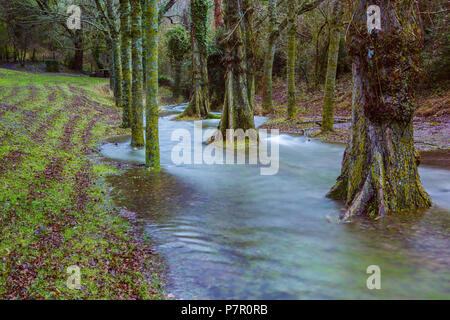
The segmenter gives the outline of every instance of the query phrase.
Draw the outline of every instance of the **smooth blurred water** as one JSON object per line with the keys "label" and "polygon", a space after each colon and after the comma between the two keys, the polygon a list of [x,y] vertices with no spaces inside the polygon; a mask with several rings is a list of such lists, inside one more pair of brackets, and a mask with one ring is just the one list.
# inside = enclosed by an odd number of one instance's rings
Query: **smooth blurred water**
{"label": "smooth blurred water", "polygon": [[[171,149],[179,142],[169,140],[173,131],[181,127],[193,131],[193,122],[169,121],[185,105],[165,107],[159,122],[162,172],[154,174],[139,168],[130,169],[120,176],[114,176],[109,179],[114,188],[113,195],[119,204],[138,214],[156,244],[156,249],[163,254],[168,268],[168,291],[180,299],[295,299],[438,298],[450,298],[450,238],[450,171],[426,168],[420,170],[423,183],[435,202],[435,207],[427,212],[376,221],[363,219],[351,224],[333,224],[342,206],[324,196],[339,175],[343,146],[322,143],[303,137],[284,135],[279,136],[280,152],[280,170],[276,176],[261,176],[258,166],[244,165],[173,165],[170,159]],[[144,151],[133,151],[129,146],[130,138],[124,137],[103,145],[102,152],[105,157],[120,161],[144,163]],[[366,286],[366,267],[377,264],[381,268],[382,290],[368,290]],[[217,127],[218,120],[203,121],[203,127]],[[257,125],[263,124],[265,118],[256,117]]]}

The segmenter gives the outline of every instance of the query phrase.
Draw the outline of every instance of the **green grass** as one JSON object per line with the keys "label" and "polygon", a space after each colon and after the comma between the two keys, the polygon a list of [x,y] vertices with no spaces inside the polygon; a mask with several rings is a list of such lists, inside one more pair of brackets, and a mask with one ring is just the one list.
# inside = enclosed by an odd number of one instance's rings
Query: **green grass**
{"label": "green grass", "polygon": [[[0,69],[0,105],[7,105],[0,110],[0,299],[136,299],[159,299],[164,297],[161,285],[159,260],[151,251],[148,244],[137,237],[130,223],[124,219],[108,197],[105,176],[116,172],[115,168],[97,161],[93,161],[92,152],[101,140],[107,136],[120,133],[120,111],[114,106],[110,97],[99,95],[99,88],[108,84],[104,79],[50,74],[34,74]],[[70,289],[65,285],[68,278],[67,267],[77,265],[81,270],[81,289]]]}

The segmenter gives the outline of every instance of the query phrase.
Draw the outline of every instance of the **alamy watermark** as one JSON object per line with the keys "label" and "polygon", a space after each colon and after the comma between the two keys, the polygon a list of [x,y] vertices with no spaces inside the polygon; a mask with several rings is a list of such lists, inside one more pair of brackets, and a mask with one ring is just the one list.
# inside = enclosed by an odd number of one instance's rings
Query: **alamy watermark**
{"label": "alamy watermark", "polygon": [[81,289],[81,274],[80,267],[75,265],[74,265],[68,267],[66,273],[70,275],[69,276],[66,281],[66,284],[67,288],[72,289]]}
{"label": "alamy watermark", "polygon": [[71,15],[67,18],[66,24],[68,29],[73,30],[80,30],[81,28],[81,10],[79,6],[75,5],[70,5],[67,9],[66,13]]}
{"label": "alamy watermark", "polygon": [[[252,129],[245,130],[239,129],[235,130],[231,129],[226,129],[226,138],[218,129],[211,129],[203,130],[202,125],[202,121],[194,121],[194,138],[188,129],[177,129],[172,132],[171,140],[180,142],[172,149],[171,156],[172,162],[176,165],[186,164],[187,165],[195,164],[220,165],[227,164],[225,165],[241,164],[260,165],[260,175],[277,175],[279,168],[279,145],[278,141],[279,133],[279,129],[270,130],[270,137],[267,130],[263,129],[258,130]],[[206,145],[202,142],[207,140],[213,136],[215,141]]]}
{"label": "alamy watermark", "polygon": [[381,27],[381,10],[379,6],[375,5],[370,5],[367,9],[367,26],[369,34],[371,34],[373,30],[382,30]]}
{"label": "alamy watermark", "polygon": [[381,270],[379,266],[377,265],[371,265],[367,267],[366,272],[367,274],[371,274],[372,275],[368,277],[366,281],[366,285],[369,290],[371,290],[375,289],[380,290],[381,288]]}

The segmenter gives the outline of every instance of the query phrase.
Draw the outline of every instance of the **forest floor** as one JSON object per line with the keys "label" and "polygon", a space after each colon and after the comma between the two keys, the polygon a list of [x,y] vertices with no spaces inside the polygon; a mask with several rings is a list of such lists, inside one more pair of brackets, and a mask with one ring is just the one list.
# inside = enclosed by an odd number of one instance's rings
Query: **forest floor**
{"label": "forest floor", "polygon": [[[286,82],[282,79],[274,80],[273,93],[273,111],[267,115],[270,119],[263,127],[269,129],[279,129],[280,132],[301,134],[317,138],[325,142],[340,143],[346,143],[350,135],[351,121],[351,77],[347,75],[338,80],[336,90],[335,119],[334,132],[325,135],[320,133],[321,129],[323,92],[322,88],[315,90],[307,89],[303,86],[298,87],[297,104],[298,111],[296,119],[286,122],[287,110]],[[427,151],[446,150],[450,149],[450,91],[448,83],[441,83],[432,90],[422,90],[418,92],[415,103],[418,107],[414,120],[415,144],[418,151]],[[262,96],[257,94],[256,100],[257,110],[261,110]]]}
{"label": "forest floor", "polygon": [[[153,251],[149,242],[142,237],[131,219],[127,219],[127,214],[114,206],[110,197],[105,177],[119,172],[118,168],[100,161],[96,151],[100,142],[108,136],[126,133],[119,126],[121,122],[119,109],[114,106],[112,99],[108,94],[108,80],[70,75],[27,73],[0,68],[0,275],[0,299],[164,299],[161,261],[159,256]],[[73,264],[81,268],[81,289],[69,289],[66,284],[68,279],[67,268]]]}

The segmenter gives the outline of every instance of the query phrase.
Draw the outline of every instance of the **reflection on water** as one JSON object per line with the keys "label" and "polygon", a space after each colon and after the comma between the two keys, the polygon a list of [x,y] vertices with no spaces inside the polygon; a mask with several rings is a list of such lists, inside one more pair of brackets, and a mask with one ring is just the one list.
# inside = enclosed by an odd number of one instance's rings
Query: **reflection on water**
{"label": "reflection on water", "polygon": [[[137,213],[145,222],[145,229],[154,239],[157,250],[164,255],[168,266],[169,285],[167,290],[180,299],[243,299],[412,298],[450,298],[449,276],[450,186],[450,171],[427,168],[421,168],[422,180],[437,206],[424,214],[417,214],[374,221],[362,220],[352,224],[336,224],[328,222],[327,216],[335,216],[342,208],[339,204],[324,197],[339,172],[343,150],[342,146],[325,144],[302,137],[280,135],[280,170],[277,176],[260,176],[258,166],[232,165],[173,165],[170,160],[171,149],[177,142],[170,141],[171,132],[178,127],[193,130],[193,122],[169,121],[171,115],[181,111],[184,106],[171,106],[163,109],[160,126],[161,160],[163,169],[162,173],[150,173],[143,169],[130,169],[121,176],[111,177],[110,181],[114,188],[113,195],[121,205]],[[144,162],[144,151],[134,151],[129,146],[129,138],[124,137],[103,146],[102,152],[106,157],[121,161]],[[380,265],[382,277],[382,290],[368,290],[366,286],[366,268],[370,265]],[[219,120],[206,120],[203,127],[216,127]],[[256,118],[258,126],[264,118]]]}

